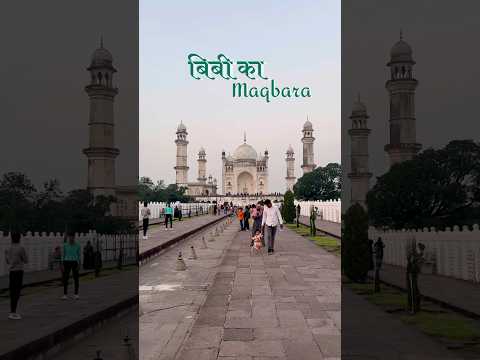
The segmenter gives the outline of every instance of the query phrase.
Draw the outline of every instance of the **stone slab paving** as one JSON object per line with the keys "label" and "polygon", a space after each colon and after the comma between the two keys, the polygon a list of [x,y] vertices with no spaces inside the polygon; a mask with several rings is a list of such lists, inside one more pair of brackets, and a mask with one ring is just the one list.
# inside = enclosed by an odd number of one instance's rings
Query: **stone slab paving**
{"label": "stone slab paving", "polygon": [[407,325],[383,311],[360,296],[355,294],[348,289],[344,288],[342,294],[342,315],[343,319],[342,326],[342,359],[354,360],[358,359],[387,360],[414,360],[418,359],[427,360],[459,359],[456,355],[415,328]]}
{"label": "stone slab paving", "polygon": [[341,299],[340,278],[340,259],[326,252],[308,240],[288,230],[279,232],[274,255],[251,255],[249,245],[250,241],[248,232],[239,232],[232,242],[222,262],[221,268],[217,273],[212,287],[177,360],[210,360],[214,359],[231,360],[275,360],[340,359],[340,336],[341,326],[340,303]]}
{"label": "stone slab paving", "polygon": [[[222,264],[222,259],[229,256],[227,250],[233,238],[238,232],[237,224],[231,224],[213,241],[206,239],[207,249],[202,248],[201,236],[211,232],[216,226],[198,234],[175,245],[140,268],[140,282],[139,293],[140,299],[139,338],[140,360],[171,360],[175,358],[195,320],[208,324],[213,327],[207,332],[201,335],[197,342],[214,341],[219,336],[221,328],[216,329],[215,325],[219,320],[219,312],[203,313],[198,317],[199,308],[206,302],[212,308],[225,306],[227,295],[219,284],[214,281],[217,272],[231,271],[229,267]],[[176,271],[177,255],[181,250],[187,266],[187,271]],[[192,244],[197,255],[197,260],[189,259]],[[206,301],[207,291],[213,295]],[[232,281],[229,277],[224,281]]]}
{"label": "stone slab paving", "polygon": [[[0,358],[4,354],[41,338],[61,331],[66,327],[72,324],[83,320],[88,317],[128,299],[135,297],[137,293],[138,272],[135,268],[107,276],[87,281],[80,279],[80,300],[61,300],[60,298],[63,294],[63,287],[55,286],[46,289],[42,288],[21,297],[18,310],[24,319],[17,321],[12,321],[7,318],[9,311],[9,297],[0,300],[0,327],[2,334],[0,345]],[[69,286],[69,292],[73,294],[73,287]]]}
{"label": "stone slab paving", "polygon": [[163,225],[161,224],[152,225],[148,231],[148,239],[144,240],[142,239],[143,231],[139,231],[139,249],[140,253],[144,252],[152,248],[184,234],[194,229],[202,226],[220,218],[222,216],[212,215],[205,215],[189,218],[185,218],[181,221],[174,221],[172,231],[169,226],[167,231]]}
{"label": "stone slab paving", "polygon": [[[316,221],[316,227],[318,230],[322,230],[327,233],[339,238],[341,237],[341,223],[333,222],[329,221],[321,220],[317,218]],[[306,216],[300,216],[300,223],[309,226],[309,218]]]}
{"label": "stone slab paving", "polygon": [[[422,294],[441,301],[474,314],[480,317],[480,288],[479,284],[471,282],[443,276],[421,273],[419,277],[419,289]],[[385,264],[382,268],[381,275],[381,279],[391,284],[404,288],[406,283],[406,277],[405,268]]]}

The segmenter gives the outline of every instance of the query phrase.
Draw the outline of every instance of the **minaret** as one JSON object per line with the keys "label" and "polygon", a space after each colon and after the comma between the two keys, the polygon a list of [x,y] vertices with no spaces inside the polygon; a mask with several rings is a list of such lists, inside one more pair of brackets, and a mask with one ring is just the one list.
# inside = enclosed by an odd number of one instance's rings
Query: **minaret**
{"label": "minaret", "polygon": [[303,144],[303,163],[301,167],[303,170],[303,174],[309,173],[314,170],[316,166],[314,163],[314,142],[315,138],[313,136],[313,127],[307,116],[307,120],[304,125],[302,130],[303,136],[301,140]]}
{"label": "minaret", "polygon": [[286,189],[292,191],[293,191],[293,187],[295,183],[296,178],[294,174],[294,164],[295,160],[294,155],[294,151],[291,145],[290,145],[286,153],[286,170],[287,168],[286,175]]}
{"label": "minaret", "polygon": [[207,163],[205,150],[202,146],[198,154],[198,181],[205,184],[207,179],[206,176],[206,163]]}
{"label": "minaret", "polygon": [[413,74],[413,66],[415,62],[412,57],[412,48],[402,39],[402,33],[400,33],[400,40],[392,47],[390,55],[391,57],[387,65],[390,69],[390,78],[386,83],[386,89],[388,90],[390,98],[390,119],[389,144],[385,145],[385,150],[388,154],[390,159],[390,166],[400,162],[412,159],[422,147],[416,141],[415,97],[415,91],[418,83]]}
{"label": "minaret", "polygon": [[225,150],[222,150],[221,157],[222,155],[222,194],[225,195],[226,193],[225,186],[226,188],[225,171],[226,155]]}
{"label": "minaret", "polygon": [[115,159],[119,154],[119,150],[115,148],[114,129],[114,99],[119,90],[113,85],[113,76],[116,70],[113,66],[113,58],[110,52],[103,47],[103,39],[101,38],[100,47],[93,52],[90,65],[87,69],[90,73],[90,83],[84,88],[89,97],[90,108],[89,115],[89,147],[83,150],[88,159],[88,182],[87,186],[94,196],[101,195],[115,195]]}
{"label": "minaret", "polygon": [[351,182],[351,204],[359,203],[366,208],[366,196],[369,189],[369,180],[372,175],[369,171],[369,166],[368,162],[369,158],[368,145],[368,137],[371,131],[371,130],[367,128],[367,121],[368,117],[366,107],[360,100],[360,96],[358,96],[358,100],[354,104],[350,118],[352,121],[352,127],[348,130],[351,140],[351,166],[350,173],[347,175]]}
{"label": "minaret", "polygon": [[182,121],[177,129],[176,136],[177,134],[177,139],[174,141],[177,146],[176,165],[174,168],[176,171],[176,184],[179,186],[187,186],[188,180],[188,171],[189,169],[187,161],[187,144],[188,146],[187,136],[188,134],[185,126]]}

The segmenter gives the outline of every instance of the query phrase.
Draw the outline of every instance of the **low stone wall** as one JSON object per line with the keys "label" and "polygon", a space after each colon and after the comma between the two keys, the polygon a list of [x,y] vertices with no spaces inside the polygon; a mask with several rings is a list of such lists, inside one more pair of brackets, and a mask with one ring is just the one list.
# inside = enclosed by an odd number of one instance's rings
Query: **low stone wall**
{"label": "low stone wall", "polygon": [[323,220],[341,223],[341,200],[333,200],[329,201],[295,201],[295,205],[296,207],[299,203],[301,208],[300,215],[309,217],[310,215],[312,206],[318,208],[318,217]]}
{"label": "low stone wall", "polygon": [[427,228],[420,230],[385,231],[372,228],[369,231],[369,238],[375,241],[380,236],[385,243],[384,256],[384,263],[404,267],[406,266],[406,247],[409,241],[415,239],[417,243],[421,243],[425,245],[425,253],[426,263],[423,268],[422,271],[474,282],[480,282],[480,231],[478,225],[474,225],[472,230],[465,226],[462,228],[456,226],[452,228],[447,228],[446,231],[438,231],[434,228]]}
{"label": "low stone wall", "polygon": [[[197,210],[199,214],[205,214],[209,213],[209,209],[214,206],[213,204],[203,203],[175,203],[171,203],[171,207],[179,206],[181,207],[183,216],[186,218],[191,210],[192,216],[196,216]],[[151,202],[147,204],[151,212],[151,216],[150,219],[160,219],[164,217],[164,210],[167,204],[163,202]],[[139,221],[142,221],[141,210],[143,207],[143,203],[139,203]]]}
{"label": "low stone wall", "polygon": [[[89,240],[94,248],[96,248],[97,242],[102,253],[102,262],[118,260],[120,249],[123,248],[123,255],[124,259],[129,259],[135,264],[138,250],[138,235],[134,234],[124,235],[101,235],[91,230],[89,233],[76,235],[76,241],[81,245],[81,260],[83,264],[83,249]],[[21,244],[26,250],[29,262],[25,267],[25,272],[48,270],[51,264],[53,251],[58,245],[63,251],[64,235],[59,233],[55,234],[33,233],[30,232],[21,238]],[[2,235],[0,237],[0,276],[8,274],[8,266],[5,260],[5,250],[11,246],[11,239],[10,235]]]}

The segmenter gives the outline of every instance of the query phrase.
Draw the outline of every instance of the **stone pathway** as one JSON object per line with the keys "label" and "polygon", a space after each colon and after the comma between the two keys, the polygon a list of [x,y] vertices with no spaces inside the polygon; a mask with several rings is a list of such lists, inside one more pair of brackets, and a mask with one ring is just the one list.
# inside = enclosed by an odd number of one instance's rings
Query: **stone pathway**
{"label": "stone pathway", "polygon": [[[422,294],[441,301],[474,314],[480,317],[480,285],[475,283],[443,276],[422,273],[419,277],[419,288]],[[406,280],[405,268],[385,264],[382,268],[381,275],[381,279],[391,284],[404,288]]]}
{"label": "stone pathway", "polygon": [[383,311],[360,296],[345,287],[342,292],[342,316],[343,320],[342,327],[342,359],[355,360],[359,359],[378,360],[414,360],[418,359],[427,360],[446,360],[459,359],[456,355],[446,350],[444,346],[436,342],[415,328],[405,324],[391,315]]}
{"label": "stone pathway", "polygon": [[[221,261],[234,236],[238,233],[238,228],[236,223],[229,225],[213,242],[206,239],[207,249],[202,249],[201,237],[212,231],[214,227],[182,241],[167,250],[158,257],[153,259],[140,269],[140,286],[139,290],[140,312],[139,325],[140,337],[139,341],[140,359],[145,360],[173,360],[176,356],[191,328],[213,282],[218,271],[224,271]],[[181,250],[187,266],[187,271],[176,271],[177,254]],[[197,260],[189,259],[192,244],[197,255]]]}
{"label": "stone pathway", "polygon": [[[100,312],[113,307],[123,301],[134,299],[137,293],[138,271],[134,268],[111,275],[87,281],[84,279],[80,279],[80,300],[61,300],[60,298],[63,293],[63,288],[57,285],[47,288],[31,289],[30,293],[21,297],[18,310],[23,317],[21,321],[14,321],[7,318],[9,311],[9,297],[0,300],[0,329],[2,329],[2,337],[0,343],[0,359],[5,353],[26,345],[45,337],[51,337],[50,341],[58,340],[58,334],[68,333],[67,328],[71,329],[81,322],[89,323],[88,318],[94,316]],[[134,324],[123,324],[124,329],[130,327],[132,331],[136,331],[138,322]],[[69,288],[70,296],[73,292],[72,284]]]}
{"label": "stone pathway", "polygon": [[[316,226],[317,230],[320,230],[335,237],[340,238],[341,236],[341,223],[338,223],[329,221],[321,220],[317,218],[316,221]],[[309,218],[306,216],[300,216],[300,223],[309,226]]]}
{"label": "stone pathway", "polygon": [[185,218],[181,221],[175,221],[173,224],[173,230],[165,230],[165,226],[161,224],[153,225],[148,229],[148,239],[144,240],[142,239],[143,231],[140,231],[139,240],[139,249],[140,253],[144,252],[167,241],[182,235],[194,229],[220,218],[220,216],[212,215],[205,215],[191,218]]}
{"label": "stone pathway", "polygon": [[275,255],[250,255],[249,236],[247,232],[238,233],[225,255],[221,267],[215,276],[215,280],[201,309],[181,354],[177,359],[186,360],[236,359],[243,360],[297,360],[340,359],[340,303],[341,299],[340,282],[340,259],[326,252],[308,240],[288,230],[283,230],[278,235]]}

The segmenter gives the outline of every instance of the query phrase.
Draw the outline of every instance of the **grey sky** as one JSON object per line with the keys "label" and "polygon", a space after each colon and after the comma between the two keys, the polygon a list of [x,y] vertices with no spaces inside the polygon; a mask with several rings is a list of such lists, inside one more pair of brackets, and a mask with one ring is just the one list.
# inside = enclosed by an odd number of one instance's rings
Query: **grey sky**
{"label": "grey sky", "polygon": [[[413,48],[413,57],[416,62],[414,73],[419,83],[416,94],[417,143],[422,143],[424,149],[429,147],[440,148],[453,139],[479,139],[478,130],[477,111],[480,94],[478,87],[480,76],[478,65],[480,61],[480,50],[476,45],[480,31],[480,23],[478,19],[480,3],[472,1],[453,2],[449,1],[420,1],[408,0],[395,3],[394,7],[388,2],[377,0],[355,1],[342,1],[342,159],[348,172],[350,165],[350,152],[348,130],[351,126],[349,117],[356,94],[360,92],[370,117],[368,123],[372,131],[370,138],[370,168],[376,177],[386,172],[388,162],[383,147],[388,140],[388,124],[389,100],[385,85],[388,73],[387,64],[391,47],[398,41],[400,29],[403,29],[403,38]],[[348,186],[343,194],[349,196]]]}
{"label": "grey sky", "polygon": [[2,11],[0,17],[1,30],[0,35],[3,50],[0,69],[2,82],[0,89],[1,108],[0,155],[0,172],[15,171],[25,172],[37,185],[51,178],[58,178],[63,190],[86,187],[87,177],[87,158],[81,151],[88,146],[89,101],[83,87],[89,83],[88,67],[92,53],[98,47],[103,33],[105,47],[112,53],[118,72],[114,80],[120,90],[115,102],[116,144],[121,153],[117,159],[117,184],[135,184],[138,174],[138,38],[137,7],[135,2],[95,1],[68,2],[57,0],[43,1],[11,1]]}
{"label": "grey sky", "polygon": [[[234,7],[231,2],[214,1],[204,2],[161,2],[143,0],[140,9],[140,175],[173,183],[175,179],[175,130],[181,119],[187,127],[189,135],[189,181],[195,181],[197,174],[196,158],[200,146],[205,147],[207,154],[207,172],[221,180],[221,151],[232,152],[243,142],[243,132],[247,132],[247,141],[261,154],[267,148],[270,153],[270,191],[285,191],[285,153],[289,143],[293,146],[296,156],[296,177],[301,176],[301,129],[307,115],[314,125],[315,145],[315,160],[318,165],[340,161],[340,1],[247,1]],[[211,60],[222,52],[232,60],[251,59],[265,60],[265,74],[281,86],[310,86],[313,97],[302,99],[274,99],[268,104],[261,99],[232,99],[231,80],[193,80],[189,75],[186,56],[192,51]]]}

